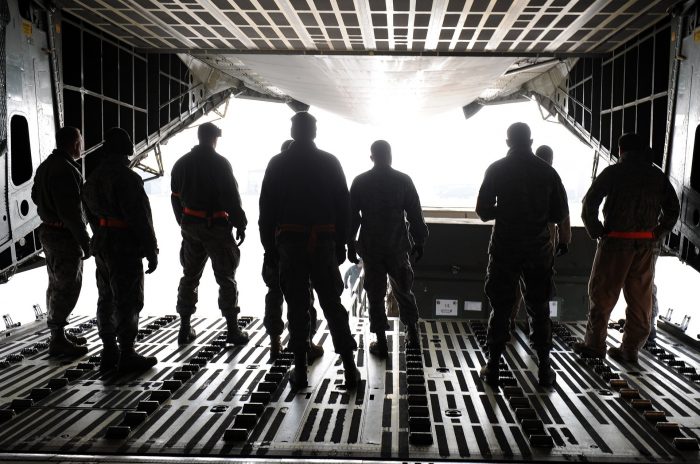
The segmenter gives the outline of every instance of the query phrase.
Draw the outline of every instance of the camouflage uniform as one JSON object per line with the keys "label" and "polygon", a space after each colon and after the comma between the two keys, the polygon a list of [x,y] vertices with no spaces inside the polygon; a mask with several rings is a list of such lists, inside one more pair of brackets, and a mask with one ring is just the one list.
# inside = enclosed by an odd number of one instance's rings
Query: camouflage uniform
{"label": "camouflage uniform", "polygon": [[369,306],[370,331],[374,333],[385,331],[388,327],[384,301],[387,291],[387,274],[395,297],[398,303],[400,319],[407,326],[413,326],[418,320],[419,316],[415,298],[412,289],[414,274],[409,258],[409,252],[414,244],[422,246],[428,235],[428,229],[423,218],[419,197],[410,177],[386,165],[375,165],[372,169],[356,177],[350,190],[352,222],[351,234],[359,229],[358,253],[362,257],[365,275],[364,286],[368,296]]}
{"label": "camouflage uniform", "polygon": [[326,318],[336,352],[342,355],[349,355],[357,346],[349,330],[348,314],[339,300],[344,286],[338,267],[337,251],[342,248],[344,258],[344,245],[347,241],[349,224],[349,198],[346,181],[340,164],[334,156],[320,150],[311,142],[302,143],[296,140],[290,149],[272,158],[268,165],[261,188],[259,229],[265,252],[279,259],[281,288],[288,305],[287,312],[290,336],[289,346],[296,353],[305,352],[309,344],[309,307],[310,295],[309,280],[318,295],[320,304]]}
{"label": "camouflage uniform", "polygon": [[144,303],[144,274],[142,258],[157,255],[157,246],[149,200],[145,193],[142,178],[128,167],[128,159],[124,157],[108,157],[95,169],[86,182],[83,195],[84,200],[96,222],[92,225],[96,230],[91,244],[97,267],[97,285],[99,293],[97,315],[99,333],[105,344],[112,343],[116,335],[122,350],[132,348],[137,336],[139,315]]}
{"label": "camouflage uniform", "polygon": [[66,151],[57,149],[37,168],[32,189],[32,198],[37,207],[38,213],[43,222],[39,233],[46,260],[49,282],[46,293],[47,305],[47,324],[50,329],[61,329],[67,325],[67,319],[77,303],[81,290],[83,265],[81,258],[89,255],[89,238],[86,228],[86,222],[81,201],[82,178],[77,165]]}
{"label": "camouflage uniform", "polygon": [[195,312],[198,299],[198,287],[207,259],[211,259],[212,268],[219,287],[218,304],[223,316],[227,318],[235,317],[240,312],[237,304],[238,294],[235,273],[240,261],[240,252],[232,233],[232,226],[241,231],[247,226],[246,215],[242,208],[238,187],[229,162],[212,148],[204,145],[198,145],[176,162],[171,173],[172,204],[175,216],[181,227],[182,241],[180,256],[183,272],[178,289],[177,312],[183,316],[190,316]]}
{"label": "camouflage uniform", "polygon": [[[267,260],[264,260],[262,270],[262,278],[268,289],[265,299],[265,311],[263,323],[267,333],[270,337],[280,336],[284,329],[284,324],[282,316],[284,296],[280,285],[279,270],[278,263],[271,263]],[[310,325],[310,338],[312,339],[316,333],[317,329],[317,311],[314,306],[315,300],[312,289],[310,289],[309,315]]]}
{"label": "camouflage uniform", "polygon": [[477,212],[483,220],[495,219],[490,245],[485,290],[492,308],[489,320],[487,339],[491,358],[497,359],[504,350],[509,337],[509,318],[516,300],[521,278],[524,283],[524,298],[530,322],[530,339],[541,358],[548,357],[552,342],[552,329],[548,302],[552,292],[553,250],[548,223],[560,223],[569,215],[566,192],[556,171],[550,166],[535,156],[529,149],[515,148],[509,150],[508,155],[492,164],[487,170],[479,194]]}
{"label": "camouflage uniform", "polygon": [[[671,231],[679,216],[680,206],[675,190],[664,173],[649,162],[644,153],[625,153],[622,161],[605,169],[593,182],[583,201],[582,218],[587,231],[591,238],[599,240],[589,282],[589,313],[584,343],[587,348],[599,354],[605,353],[608,320],[622,289],[627,303],[625,328],[620,349],[635,356],[646,340],[651,328],[652,306],[652,288],[656,258],[659,246],[658,238]],[[651,237],[637,239],[614,236],[631,232],[636,233],[647,233]],[[598,219],[599,206],[605,197],[605,204],[603,208],[604,224]]]}

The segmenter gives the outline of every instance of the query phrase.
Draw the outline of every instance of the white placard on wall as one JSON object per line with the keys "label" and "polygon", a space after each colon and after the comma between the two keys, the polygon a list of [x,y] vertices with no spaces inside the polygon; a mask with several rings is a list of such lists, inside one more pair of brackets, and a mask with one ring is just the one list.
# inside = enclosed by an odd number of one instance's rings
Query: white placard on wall
{"label": "white placard on wall", "polygon": [[549,302],[549,307],[550,317],[557,317],[558,315],[559,302],[555,300],[553,300]]}
{"label": "white placard on wall", "polygon": [[446,299],[436,299],[435,306],[435,312],[436,316],[458,316],[458,300]]}
{"label": "white placard on wall", "polygon": [[482,302],[480,301],[465,301],[464,304],[464,310],[467,311],[481,312],[482,310]]}

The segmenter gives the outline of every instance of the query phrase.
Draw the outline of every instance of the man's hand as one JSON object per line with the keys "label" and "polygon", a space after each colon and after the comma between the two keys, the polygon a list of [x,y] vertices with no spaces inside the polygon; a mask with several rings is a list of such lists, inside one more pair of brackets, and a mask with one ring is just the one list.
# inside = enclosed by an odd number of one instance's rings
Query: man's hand
{"label": "man's hand", "polygon": [[417,262],[422,258],[424,252],[424,248],[422,244],[415,244],[412,249],[410,254],[413,258],[414,256],[414,261]]}
{"label": "man's hand", "polygon": [[81,260],[86,260],[90,258],[91,256],[90,248],[89,243],[82,246],[81,246],[83,257],[82,255]]}
{"label": "man's hand", "polygon": [[560,257],[568,253],[568,244],[564,243],[559,243],[556,248],[555,253],[555,257]]}
{"label": "man's hand", "polygon": [[237,229],[236,230],[236,237],[235,237],[237,241],[236,243],[239,248],[245,239],[245,229],[243,228],[239,228]]}
{"label": "man's hand", "polygon": [[355,246],[354,244],[350,244],[349,246],[348,244],[347,255],[347,260],[354,264],[358,264],[359,263],[359,259],[357,255]]}
{"label": "man's hand", "polygon": [[345,262],[346,257],[346,253],[345,246],[341,244],[342,245],[336,245],[336,254],[337,262],[338,266]]}
{"label": "man's hand", "polygon": [[158,266],[158,262],[157,251],[155,251],[148,255],[146,258],[148,262],[148,267],[146,271],[145,272],[146,274],[150,274],[154,272]]}

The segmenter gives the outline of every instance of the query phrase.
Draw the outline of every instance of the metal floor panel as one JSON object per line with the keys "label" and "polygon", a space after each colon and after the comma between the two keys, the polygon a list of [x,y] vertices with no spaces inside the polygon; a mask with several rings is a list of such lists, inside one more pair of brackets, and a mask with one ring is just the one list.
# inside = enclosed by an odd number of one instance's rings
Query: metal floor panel
{"label": "metal floor panel", "polygon": [[[159,358],[157,367],[142,374],[123,377],[98,372],[100,345],[93,322],[81,318],[70,325],[87,337],[90,351],[82,360],[67,362],[46,357],[47,329],[41,325],[0,341],[0,452],[2,456],[69,455],[140,457],[195,457],[365,459],[645,462],[698,462],[698,451],[678,449],[692,445],[700,432],[700,386],[697,373],[699,354],[661,332],[655,349],[641,353],[639,367],[580,359],[567,344],[575,336],[582,336],[585,326],[580,323],[557,324],[553,355],[559,383],[551,390],[537,386],[535,359],[524,332],[519,329],[505,356],[501,388],[495,392],[477,377],[483,362],[483,321],[423,321],[422,351],[406,353],[398,321],[391,320],[389,360],[381,362],[367,353],[369,329],[366,319],[351,321],[360,349],[355,353],[363,381],[355,393],[344,390],[342,364],[334,354],[325,321],[316,335],[327,353],[309,369],[311,387],[292,394],[286,372],[290,360],[285,357],[270,365],[267,338],[260,319],[247,319],[251,340],[245,347],[225,347],[225,320],[200,318],[192,321],[200,336],[193,345],[177,347],[177,319],[151,317],[141,321],[140,351]],[[671,426],[657,426],[642,414],[646,408],[657,410]],[[611,328],[608,341],[617,346],[621,333]],[[628,384],[613,388],[607,379],[615,378]]]}

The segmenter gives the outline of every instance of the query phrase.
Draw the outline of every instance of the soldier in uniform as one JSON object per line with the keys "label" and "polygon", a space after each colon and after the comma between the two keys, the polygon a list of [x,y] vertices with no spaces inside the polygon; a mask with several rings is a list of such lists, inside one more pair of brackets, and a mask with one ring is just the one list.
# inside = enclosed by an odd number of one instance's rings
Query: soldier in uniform
{"label": "soldier in uniform", "polygon": [[[265,252],[262,269],[262,277],[268,289],[265,299],[265,311],[263,324],[270,339],[270,360],[275,360],[283,349],[281,339],[284,326],[282,315],[283,295],[279,280],[279,267],[277,261]],[[309,364],[323,355],[324,351],[322,346],[313,343],[313,338],[317,330],[317,311],[314,305],[315,301],[312,287],[310,293],[309,319],[310,325],[309,347],[307,353],[307,360]],[[290,138],[281,145],[281,153],[286,152],[293,142]]]}
{"label": "soldier in uniform", "polygon": [[[180,256],[184,274],[178,286],[177,311],[181,316],[178,344],[189,344],[197,335],[191,325],[191,316],[195,312],[198,299],[198,287],[206,262],[210,259],[215,278],[219,286],[218,304],[227,325],[227,343],[238,345],[248,343],[248,334],[240,329],[238,322],[239,307],[237,303],[238,295],[235,273],[240,261],[239,247],[245,238],[247,219],[243,209],[237,183],[230,162],[215,150],[221,131],[214,123],[203,123],[198,129],[199,144],[175,163],[171,173],[172,205],[176,221],[181,226],[182,242]],[[233,227],[237,230],[235,240],[232,231]]]}
{"label": "soldier in uniform", "polygon": [[150,368],[157,363],[157,358],[140,355],[135,351],[139,314],[144,304],[144,273],[142,259],[146,258],[148,262],[146,273],[151,274],[156,268],[158,251],[149,201],[146,195],[141,177],[130,169],[128,157],[133,154],[133,143],[125,130],[114,127],[106,132],[104,146],[104,159],[88,178],[83,193],[83,198],[95,221],[96,230],[91,244],[97,267],[97,283],[99,295],[97,316],[99,333],[103,343],[101,368],[105,370],[117,366],[120,373],[137,372]]}
{"label": "soldier in uniform", "polygon": [[80,158],[82,142],[80,131],[73,127],[63,127],[56,132],[56,149],[37,168],[31,194],[42,222],[39,233],[45,256],[49,282],[46,294],[47,304],[47,323],[50,331],[49,354],[76,357],[86,354],[85,339],[65,332],[67,321],[78,300],[82,284],[83,260],[90,256],[89,241],[81,199],[82,178],[76,160]]}
{"label": "soldier in uniform", "polygon": [[335,350],[341,357],[345,372],[345,383],[348,388],[355,388],[360,379],[360,374],[355,364],[353,352],[357,346],[350,331],[347,311],[340,302],[343,285],[338,267],[345,259],[345,247],[349,234],[349,195],[342,167],[334,156],[318,149],[313,141],[316,135],[316,119],[307,112],[300,112],[293,115],[291,134],[294,142],[288,150],[273,157],[267,167],[261,188],[259,228],[262,244],[269,259],[279,260],[280,282],[288,307],[289,345],[295,356],[295,366],[290,375],[290,380],[296,389],[308,386],[307,367],[307,350],[309,343],[309,280],[317,294],[328,325]]}
{"label": "soldier in uniform", "polygon": [[[639,349],[643,346],[650,332],[652,311],[652,288],[656,258],[660,242],[667,233],[671,231],[679,216],[680,206],[675,190],[664,173],[652,164],[641,138],[636,134],[623,134],[619,140],[620,162],[604,169],[591,185],[583,200],[582,218],[589,236],[598,241],[589,283],[589,313],[584,341],[575,343],[573,347],[576,352],[599,358],[605,358],[608,320],[622,289],[627,302],[626,319],[621,345],[607,350],[607,354],[619,361],[636,363]],[[604,224],[599,221],[599,207],[605,197],[603,210]]]}
{"label": "soldier in uniform", "polygon": [[[552,223],[548,224],[550,239],[552,242],[552,250],[557,252],[558,256],[562,256],[568,252],[568,246],[571,241],[570,217],[568,215],[562,224],[556,224]],[[517,291],[516,303],[511,314],[511,332],[514,337],[516,326],[516,318],[522,304],[523,298],[523,283],[522,278]],[[542,145],[537,148],[534,155],[552,167],[553,162],[553,150],[548,145]],[[526,325],[528,331],[529,333],[529,325]],[[562,244],[561,248],[558,244]]]}
{"label": "soldier in uniform", "polygon": [[[552,344],[552,325],[549,314],[549,300],[552,290],[553,260],[554,256],[548,223],[564,223],[569,213],[566,192],[556,171],[533,155],[530,129],[525,123],[514,123],[507,130],[508,155],[487,168],[477,201],[476,212],[483,221],[495,220],[491,238],[485,290],[491,305],[487,336],[489,355],[487,363],[481,370],[481,375],[488,384],[496,387],[499,377],[499,361],[509,337],[509,324],[520,280],[524,281],[524,297],[530,324],[530,339],[537,353],[539,366],[539,383],[543,386],[554,385],[556,378],[549,356]],[[562,254],[565,244],[561,243],[557,253]]]}
{"label": "soldier in uniform", "polygon": [[387,358],[388,349],[385,331],[389,327],[384,302],[387,291],[387,274],[399,308],[399,316],[406,329],[407,346],[420,348],[418,320],[419,314],[412,288],[414,275],[409,258],[409,252],[418,261],[423,255],[424,243],[428,235],[428,229],[425,223],[418,194],[410,177],[392,168],[392,156],[390,144],[382,139],[371,144],[371,159],[374,164],[373,168],[355,178],[350,189],[352,226],[348,257],[351,262],[358,263],[354,240],[355,235],[360,231],[357,249],[363,260],[365,273],[364,288],[367,293],[369,304],[370,331],[376,334],[376,340],[369,344],[369,352],[381,358]]}

